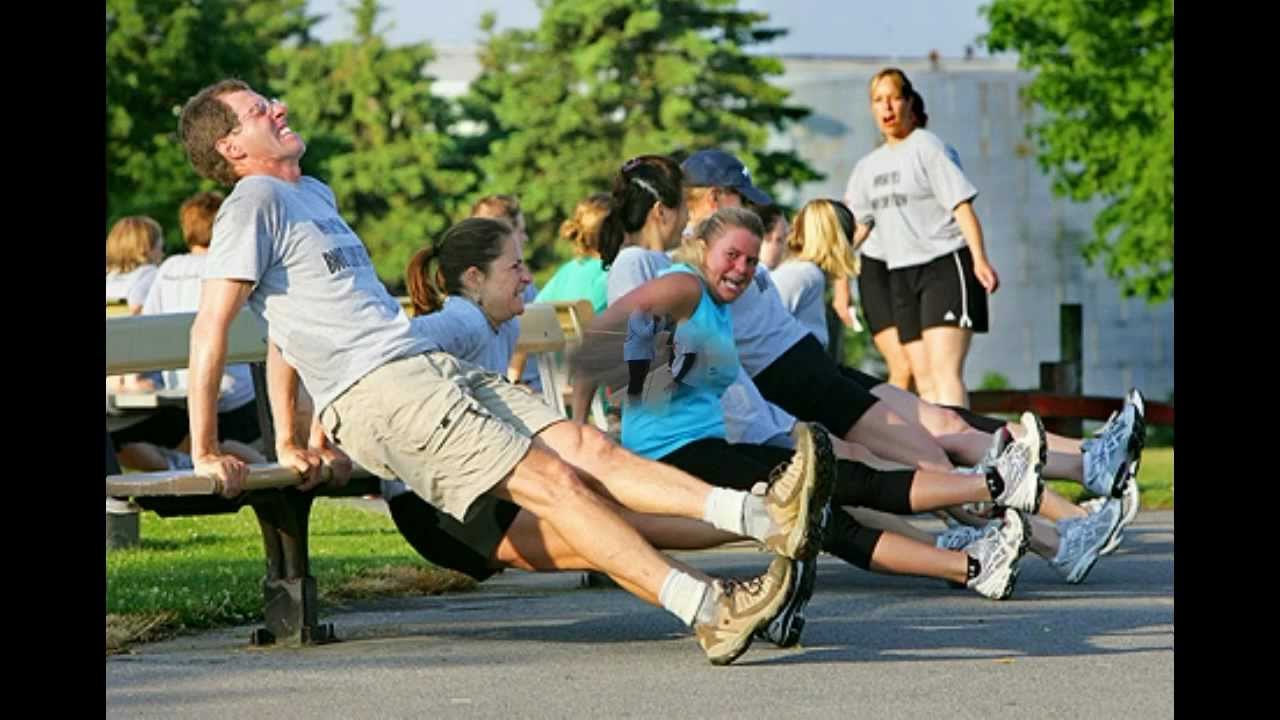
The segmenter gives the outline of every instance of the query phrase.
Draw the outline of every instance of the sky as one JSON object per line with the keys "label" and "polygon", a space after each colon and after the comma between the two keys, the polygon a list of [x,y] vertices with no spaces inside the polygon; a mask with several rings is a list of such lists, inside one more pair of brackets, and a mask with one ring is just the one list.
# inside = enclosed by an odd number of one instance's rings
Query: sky
{"label": "sky", "polygon": [[[788,29],[790,33],[760,49],[777,54],[822,54],[897,57],[925,57],[935,48],[943,57],[964,57],[966,45],[972,45],[978,58],[990,55],[975,40],[987,29],[977,9],[991,0],[739,0],[739,8],[763,11],[770,15],[769,25]],[[477,22],[485,10],[496,11],[499,29],[536,26],[540,14],[534,0],[380,0],[387,9],[383,22],[384,34],[393,45],[426,40],[439,47],[469,47],[478,44],[481,37]],[[316,36],[327,42],[349,36],[352,26],[348,14],[341,8],[351,0],[309,0],[310,13],[330,15],[316,29]]]}

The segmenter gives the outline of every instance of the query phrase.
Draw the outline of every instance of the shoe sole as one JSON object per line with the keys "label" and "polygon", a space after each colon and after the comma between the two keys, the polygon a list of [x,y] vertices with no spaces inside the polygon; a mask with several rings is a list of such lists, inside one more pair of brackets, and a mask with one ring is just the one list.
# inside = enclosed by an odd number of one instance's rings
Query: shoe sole
{"label": "shoe sole", "polygon": [[806,440],[811,446],[811,461],[809,467],[809,475],[805,478],[801,492],[799,517],[805,518],[803,524],[797,523],[780,548],[775,551],[790,559],[811,560],[819,553],[822,542],[822,509],[826,507],[831,497],[835,475],[835,457],[830,439],[825,431],[811,423],[796,423],[797,449]]}
{"label": "shoe sole", "polygon": [[[1045,487],[1045,480],[1043,476],[1043,470],[1047,462],[1047,441],[1043,424],[1039,417],[1031,413],[1026,413],[1021,421],[1029,436],[1034,430],[1036,443],[1035,454],[1037,459],[1032,469],[1036,476],[1036,480],[1033,500],[1028,506],[1026,497],[1010,497],[1000,506],[1035,514],[1039,512]],[[1030,417],[1033,422],[1034,428],[1026,428],[1026,417]],[[1016,444],[1024,441],[1020,439],[1012,444]]]}
{"label": "shoe sole", "polygon": [[1023,534],[1018,549],[1017,555],[1014,562],[1014,566],[1010,573],[1010,576],[1005,589],[998,599],[1002,601],[1012,596],[1018,577],[1020,573],[1020,569],[1017,565],[1025,555],[1030,548],[1031,532],[1028,521],[1019,515],[1023,528]]}
{"label": "shoe sole", "polygon": [[1121,498],[1127,482],[1137,482],[1136,478],[1140,467],[1141,455],[1145,445],[1146,427],[1143,409],[1144,403],[1141,394],[1134,390],[1138,397],[1138,401],[1134,403],[1135,407],[1135,414],[1134,425],[1126,449],[1126,460],[1118,470],[1109,495],[1115,498]]}
{"label": "shoe sole", "polygon": [[[784,607],[776,618],[768,624],[762,638],[781,648],[790,648],[798,643],[807,620],[803,613],[812,595],[816,582],[817,568],[813,563],[817,560],[812,560],[805,566],[812,569],[802,573],[796,579],[800,584],[795,593],[800,599]],[[779,636],[782,640],[774,640]]]}
{"label": "shoe sole", "polygon": [[[779,593],[778,599],[759,613],[757,622],[751,627],[746,629],[738,635],[739,641],[730,645],[726,653],[707,657],[712,664],[718,666],[729,665],[748,650],[757,632],[768,626],[781,610],[791,596],[791,592]],[[795,581],[794,564],[788,567],[787,587],[791,588]]]}

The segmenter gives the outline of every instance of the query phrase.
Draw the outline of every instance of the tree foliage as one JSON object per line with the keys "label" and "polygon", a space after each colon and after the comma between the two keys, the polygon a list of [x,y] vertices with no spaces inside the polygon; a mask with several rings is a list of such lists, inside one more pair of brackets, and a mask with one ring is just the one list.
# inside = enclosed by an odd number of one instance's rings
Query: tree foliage
{"label": "tree foliage", "polygon": [[197,190],[215,187],[211,182],[201,180],[189,166],[177,136],[178,111],[188,98],[203,86],[223,77],[235,76],[261,87],[270,75],[268,51],[284,43],[304,40],[311,26],[319,19],[305,16],[305,0],[106,0],[106,46],[107,118],[106,169],[109,224],[123,215],[148,214],[166,227],[166,241],[170,248],[182,247],[177,228],[177,208],[183,199]]}
{"label": "tree foliage", "polygon": [[453,104],[430,93],[433,79],[424,74],[424,68],[435,56],[428,43],[388,47],[377,25],[383,10],[375,0],[361,0],[349,7],[354,21],[354,37],[346,41],[278,48],[271,57],[282,68],[277,88],[290,107],[290,121],[309,145],[302,162],[304,171],[325,181],[334,191],[342,215],[366,244],[380,277],[391,286],[399,286],[410,255],[439,235],[459,216],[460,205],[476,184],[474,164],[461,150],[449,127],[457,121]]}
{"label": "tree foliage", "polygon": [[798,184],[821,177],[794,153],[765,151],[769,133],[805,116],[809,110],[784,104],[789,92],[768,82],[784,70],[778,59],[744,52],[785,32],[761,26],[767,15],[736,10],[736,0],[540,0],[541,20],[537,29],[494,33],[492,15],[484,21],[488,36],[481,50],[482,72],[461,104],[477,132],[469,141],[483,149],[480,165],[486,176],[485,192],[518,193],[528,221],[534,264],[545,266],[567,253],[553,248],[554,227],[584,196],[607,189],[610,179],[626,158],[644,153],[679,154],[716,146],[736,153],[753,172],[753,181],[767,191],[782,182]]}
{"label": "tree foliage", "polygon": [[1027,97],[1045,110],[1045,117],[1030,127],[1038,143],[1040,166],[1052,176],[1054,193],[1079,201],[1101,198],[1106,205],[1094,222],[1094,236],[1082,248],[1086,261],[1102,260],[1107,273],[1118,281],[1126,296],[1141,296],[1154,303],[1173,297],[1173,0],[994,0],[982,9],[991,27],[984,40],[991,51],[1015,51],[1021,68],[1036,72],[1026,89]]}

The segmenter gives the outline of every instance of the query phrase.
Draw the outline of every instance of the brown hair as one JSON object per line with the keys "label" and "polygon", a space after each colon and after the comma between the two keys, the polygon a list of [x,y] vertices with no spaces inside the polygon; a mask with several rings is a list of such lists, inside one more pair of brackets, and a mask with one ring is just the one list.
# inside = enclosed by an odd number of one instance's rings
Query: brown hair
{"label": "brown hair", "polygon": [[189,160],[197,174],[228,186],[233,185],[239,179],[232,167],[216,148],[216,142],[239,126],[239,119],[228,105],[220,100],[221,96],[239,91],[251,91],[249,84],[237,79],[225,79],[201,90],[184,104],[179,121],[179,133]]}
{"label": "brown hair", "polygon": [[679,165],[669,157],[654,155],[642,155],[627,161],[613,180],[610,201],[610,210],[602,222],[599,237],[599,246],[603,267],[608,269],[621,249],[627,233],[634,233],[643,228],[653,205],[659,202],[670,208],[679,208],[682,198],[683,173]]}
{"label": "brown hair", "polygon": [[876,85],[881,79],[889,77],[895,80],[904,98],[908,100],[915,119],[914,127],[927,128],[928,116],[925,110],[925,103],[923,98],[915,88],[902,70],[894,67],[887,67],[875,74],[872,78],[869,85],[869,93],[873,93]]}
{"label": "brown hair", "polygon": [[599,235],[601,226],[610,209],[610,195],[606,193],[595,193],[577,203],[572,216],[564,221],[560,227],[560,236],[572,244],[575,255],[579,257],[599,256]]}
{"label": "brown hair", "polygon": [[[463,286],[462,276],[469,267],[477,267],[487,275],[491,264],[502,254],[504,241],[513,233],[512,228],[506,221],[490,218],[468,218],[450,227],[435,246],[422,248],[411,259],[405,271],[405,282],[415,315],[422,315],[441,310],[448,295],[460,295]],[[433,260],[437,263],[433,272],[430,266]]]}
{"label": "brown hair", "polygon": [[483,197],[474,204],[471,210],[470,217],[489,218],[497,218],[507,220],[515,228],[517,220],[521,213],[520,203],[516,196],[507,194],[496,194]]}
{"label": "brown hair", "polygon": [[217,213],[224,198],[221,193],[210,191],[195,194],[182,203],[179,212],[180,225],[184,241],[189,248],[210,246],[212,226]]}
{"label": "brown hair", "polygon": [[697,224],[692,235],[683,239],[681,244],[672,255],[673,261],[687,264],[701,272],[704,264],[707,251],[712,244],[731,229],[738,228],[746,229],[762,239],[766,231],[758,215],[752,210],[742,207],[731,207],[720,209]]}
{"label": "brown hair", "polygon": [[125,273],[150,262],[149,253],[158,244],[163,244],[163,232],[161,226],[154,220],[146,216],[129,216],[119,220],[112,226],[106,241],[106,271]]}

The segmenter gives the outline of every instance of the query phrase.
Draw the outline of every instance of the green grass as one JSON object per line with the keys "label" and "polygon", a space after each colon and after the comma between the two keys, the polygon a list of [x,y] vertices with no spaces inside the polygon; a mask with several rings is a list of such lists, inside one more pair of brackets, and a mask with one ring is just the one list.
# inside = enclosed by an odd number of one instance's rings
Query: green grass
{"label": "green grass", "polygon": [[[234,515],[161,518],[147,511],[141,515],[141,546],[107,553],[108,648],[122,649],[133,641],[168,636],[181,631],[254,622],[262,619],[262,581],[266,568],[261,534],[253,511],[247,508]],[[388,516],[322,498],[312,509],[309,538],[312,575],[316,578],[323,606],[370,595],[423,594],[471,589],[475,583],[468,578],[429,566],[403,539]]]}
{"label": "green grass", "polygon": [[[1173,488],[1174,468],[1173,447],[1147,447],[1142,454],[1142,461],[1137,480],[1141,491],[1142,509],[1170,509],[1174,507]],[[1079,484],[1056,481],[1049,481],[1048,486],[1074,502],[1088,495]]]}

